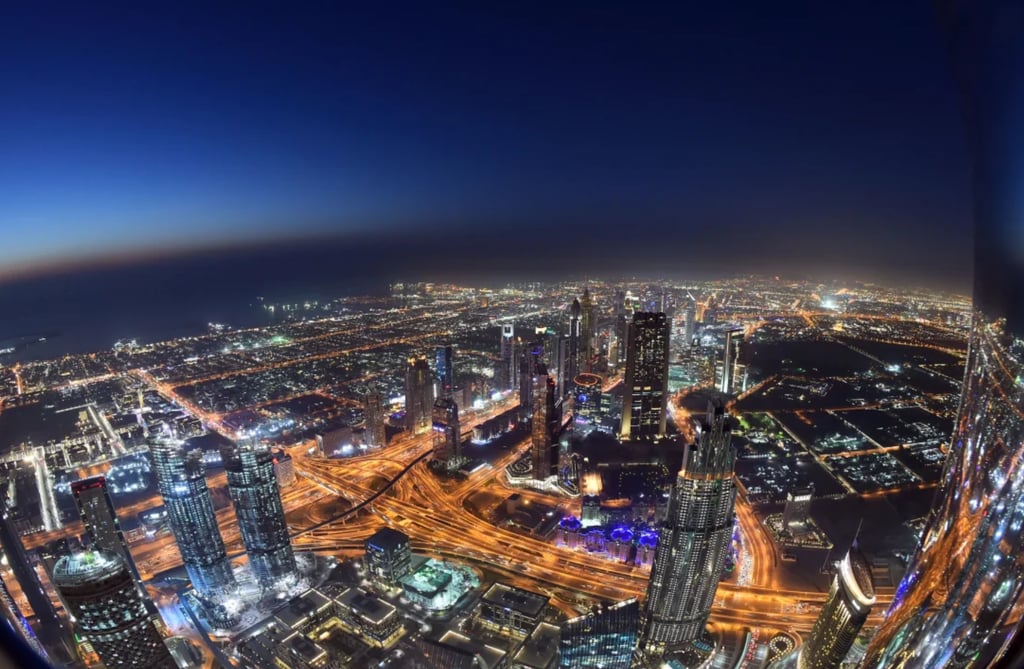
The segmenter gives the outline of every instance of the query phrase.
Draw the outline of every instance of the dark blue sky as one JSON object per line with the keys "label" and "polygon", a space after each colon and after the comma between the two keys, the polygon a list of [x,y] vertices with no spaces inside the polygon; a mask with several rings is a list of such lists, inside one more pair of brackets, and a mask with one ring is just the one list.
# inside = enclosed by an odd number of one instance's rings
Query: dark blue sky
{"label": "dark blue sky", "polygon": [[[964,276],[969,256],[969,180],[955,91],[930,2],[876,3],[686,3],[421,3],[209,4],[192,8],[134,3],[114,8],[85,3],[7,7],[0,23],[0,133],[1,275],[65,261],[291,238],[338,236],[371,245],[394,235],[415,240],[453,239],[456,256],[489,256],[497,266],[515,267],[522,254],[593,271],[701,267],[725,261],[739,271],[909,272],[928,276]],[[459,263],[438,253],[438,265]]]}

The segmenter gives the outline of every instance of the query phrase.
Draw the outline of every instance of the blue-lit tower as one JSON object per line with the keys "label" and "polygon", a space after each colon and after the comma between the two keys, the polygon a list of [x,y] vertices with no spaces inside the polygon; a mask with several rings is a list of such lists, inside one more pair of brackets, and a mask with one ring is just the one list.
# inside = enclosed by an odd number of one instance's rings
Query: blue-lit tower
{"label": "blue-lit tower", "polygon": [[208,598],[231,592],[236,584],[217,521],[205,474],[201,451],[197,449],[186,452],[181,441],[163,436],[150,443],[150,452],[159,490],[167,510],[169,522],[185,567],[195,590]]}
{"label": "blue-lit tower", "polygon": [[247,437],[223,447],[221,453],[227,476],[228,488],[234,507],[240,531],[252,571],[262,588],[270,588],[286,577],[296,575],[296,566],[281,498],[273,466],[273,457],[270,446],[253,437]]}

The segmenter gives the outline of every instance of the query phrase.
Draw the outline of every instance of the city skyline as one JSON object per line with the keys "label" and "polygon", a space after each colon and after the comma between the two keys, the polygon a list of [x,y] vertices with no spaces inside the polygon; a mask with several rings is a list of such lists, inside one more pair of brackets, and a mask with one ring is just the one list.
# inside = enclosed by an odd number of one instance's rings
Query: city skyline
{"label": "city skyline", "polygon": [[854,7],[621,5],[600,0],[582,5],[223,6],[16,8],[1,29],[15,65],[0,77],[14,94],[0,117],[14,131],[0,162],[0,658],[2,666],[131,669],[573,669],[1016,669],[1024,664],[1024,205],[1024,14],[1013,0],[870,3]]}

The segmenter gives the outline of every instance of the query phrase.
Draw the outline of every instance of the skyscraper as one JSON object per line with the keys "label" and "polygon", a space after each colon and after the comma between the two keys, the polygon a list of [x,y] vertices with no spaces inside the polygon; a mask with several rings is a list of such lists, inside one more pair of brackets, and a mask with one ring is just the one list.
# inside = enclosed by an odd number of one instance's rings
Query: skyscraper
{"label": "skyscraper", "polygon": [[665,435],[668,393],[668,376],[670,324],[664,313],[638,312],[634,316],[628,330],[627,359],[625,376],[621,434],[623,440],[654,439]]}
{"label": "skyscraper", "polygon": [[500,359],[496,382],[501,391],[513,389],[517,379],[514,323],[502,323]]}
{"label": "skyscraper", "polygon": [[583,349],[581,328],[582,310],[579,299],[574,299],[569,311],[568,352],[568,361],[567,380],[571,381],[578,375],[581,370],[581,359],[584,354]]}
{"label": "skyscraper", "polygon": [[593,342],[595,333],[594,310],[594,304],[588,288],[586,286],[580,301],[580,360],[578,372],[589,372],[591,368],[591,361],[594,355]]}
{"label": "skyscraper", "polygon": [[610,605],[602,604],[586,614],[569,620],[561,625],[561,648],[559,664],[560,669],[587,669],[598,667],[605,669],[627,669],[631,667],[638,634],[639,622],[639,605],[636,599],[630,599]]}
{"label": "skyscraper", "polygon": [[284,578],[296,573],[296,566],[279,490],[273,468],[273,458],[269,446],[250,436],[223,447],[221,453],[227,476],[228,489],[234,506],[239,528],[252,570],[261,587],[268,589]]}
{"label": "skyscraper", "polygon": [[667,648],[678,647],[701,637],[708,619],[733,532],[733,514],[736,491],[733,475],[736,453],[731,444],[731,421],[720,404],[711,404],[706,416],[696,422],[697,442],[684,448],[682,467],[673,486],[667,515],[659,530],[659,539],[647,591],[643,639],[648,650],[657,653]]}
{"label": "skyscraper", "polygon": [[1023,22],[1018,3],[1005,0],[942,3],[955,72],[960,81],[968,139],[973,159],[975,242],[973,320],[960,405],[939,489],[921,540],[884,621],[870,643],[863,667],[926,669],[942,667],[1019,667],[1024,665],[1024,574],[1019,557],[1024,553],[1024,416],[1024,261],[1020,233],[1024,204],[1019,187],[1024,159],[1024,79],[1017,75],[1024,58],[1024,43],[1019,38]]}
{"label": "skyscraper", "polygon": [[405,393],[406,427],[414,434],[424,434],[431,430],[431,418],[434,401],[433,380],[429,364],[426,358],[422,356],[409,358],[406,370]]}
{"label": "skyscraper", "polygon": [[736,363],[736,359],[738,354],[738,346],[743,330],[739,328],[727,330],[723,355],[723,368],[721,379],[720,390],[725,394],[731,394],[733,391]]}
{"label": "skyscraper", "polygon": [[139,590],[140,596],[151,616],[155,616],[159,620],[157,609],[146,591],[122,530],[110,495],[105,476],[96,476],[77,481],[71,483],[71,491],[92,549],[118,555],[130,572]]}
{"label": "skyscraper", "polygon": [[150,444],[150,452],[159,490],[167,510],[169,522],[185,567],[195,590],[207,597],[223,594],[233,589],[235,582],[217,521],[206,480],[201,451],[197,449],[186,453],[180,441],[161,436]]}
{"label": "skyscraper", "polygon": [[800,650],[797,662],[798,669],[833,669],[841,665],[870,613],[875,600],[870,566],[855,543],[837,566],[837,572],[832,581],[828,597],[815,623],[811,633]]}
{"label": "skyscraper", "polygon": [[6,495],[0,493],[0,543],[9,565],[25,596],[37,620],[36,631],[37,637],[44,647],[51,660],[56,664],[70,660],[74,655],[74,645],[69,631],[64,621],[60,618],[29,559],[19,535],[13,524],[7,505]]}
{"label": "skyscraper", "polygon": [[531,455],[533,478],[540,481],[545,480],[555,473],[558,462],[558,443],[552,431],[552,424],[556,422],[555,415],[555,382],[549,375],[537,373],[533,377],[533,404],[531,432]]}
{"label": "skyscraper", "polygon": [[694,338],[696,334],[696,305],[693,298],[689,297],[686,305],[684,317],[684,332],[685,340],[688,345],[693,343]]}
{"label": "skyscraper", "polygon": [[432,415],[433,445],[433,456],[437,460],[445,463],[449,469],[454,469],[461,465],[462,460],[461,445],[461,430],[459,422],[458,405],[450,398],[439,398],[434,405]]}
{"label": "skyscraper", "polygon": [[123,560],[117,554],[97,551],[86,551],[60,558],[54,567],[53,582],[74,621],[76,631],[90,643],[108,669],[178,669],[176,664],[148,613],[131,574]]}
{"label": "skyscraper", "polygon": [[451,345],[447,345],[436,348],[435,365],[438,386],[436,395],[439,397],[447,397],[451,395],[454,385],[453,362],[453,350]]}
{"label": "skyscraper", "polygon": [[611,362],[617,367],[625,364],[627,355],[629,317],[627,313],[627,302],[625,292],[620,290],[616,294],[614,308],[614,337],[615,343],[614,352],[609,348],[609,357]]}
{"label": "skyscraper", "polygon": [[364,404],[365,422],[364,440],[369,448],[380,448],[386,446],[385,413],[383,396],[378,389],[373,389],[366,395]]}
{"label": "skyscraper", "polygon": [[543,361],[544,353],[543,342],[535,341],[524,345],[521,349],[519,367],[519,398],[521,410],[521,420],[525,422],[531,419],[533,402],[533,379],[538,374],[548,374]]}

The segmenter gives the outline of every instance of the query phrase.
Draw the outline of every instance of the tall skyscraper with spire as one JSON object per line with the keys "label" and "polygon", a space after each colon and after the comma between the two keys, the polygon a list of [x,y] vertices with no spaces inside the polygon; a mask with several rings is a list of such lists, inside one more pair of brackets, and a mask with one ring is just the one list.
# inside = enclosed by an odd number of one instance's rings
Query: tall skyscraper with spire
{"label": "tall skyscraper with spire", "polygon": [[706,415],[696,422],[696,442],[684,448],[682,467],[672,488],[667,515],[661,526],[644,609],[643,643],[647,651],[656,654],[697,640],[703,635],[724,566],[733,530],[736,489],[733,476],[736,453],[731,443],[731,420],[720,404],[710,404]]}
{"label": "tall skyscraper with spire", "polygon": [[840,666],[852,646],[871,611],[875,598],[870,565],[855,543],[838,564],[827,599],[815,623],[810,635],[799,652],[797,664],[798,669],[833,669]]}
{"label": "tall skyscraper with spire", "polygon": [[406,425],[408,430],[414,434],[424,434],[430,431],[432,424],[431,420],[434,401],[433,380],[431,370],[427,359],[422,356],[409,358],[406,370],[405,385],[405,394]]}
{"label": "tall skyscraper with spire", "polygon": [[667,411],[670,323],[664,313],[637,312],[628,328],[627,356],[624,389],[621,434],[622,440],[642,440],[659,438],[665,435]]}
{"label": "tall skyscraper with spire", "polygon": [[227,476],[228,488],[252,571],[260,585],[265,589],[273,586],[282,579],[296,573],[296,565],[273,464],[273,456],[270,447],[252,436],[222,447],[221,454]]}
{"label": "tall skyscraper with spire", "polygon": [[204,596],[211,597],[230,592],[235,586],[235,580],[218,525],[206,479],[202,455],[198,449],[186,452],[179,440],[162,435],[151,442],[150,451],[158,487],[167,510],[169,522],[185,567],[194,588]]}

